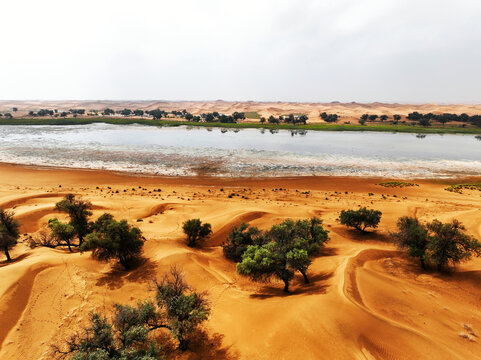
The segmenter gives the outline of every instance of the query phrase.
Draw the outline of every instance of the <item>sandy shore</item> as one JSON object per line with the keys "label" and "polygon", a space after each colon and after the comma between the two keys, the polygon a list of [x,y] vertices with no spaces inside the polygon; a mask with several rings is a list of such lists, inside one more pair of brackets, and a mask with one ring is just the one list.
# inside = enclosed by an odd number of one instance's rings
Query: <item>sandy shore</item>
{"label": "sandy shore", "polygon": [[[0,256],[0,359],[50,359],[49,346],[64,339],[86,321],[90,311],[108,312],[114,302],[131,303],[153,295],[151,281],[174,264],[182,267],[190,284],[207,294],[212,306],[212,314],[206,326],[211,338],[210,345],[197,348],[195,354],[183,354],[180,358],[301,359],[481,359],[481,344],[461,337],[464,324],[468,324],[476,331],[481,331],[481,259],[476,259],[459,266],[451,276],[420,272],[416,263],[409,260],[388,241],[388,232],[393,230],[398,216],[415,215],[422,221],[460,219],[472,235],[481,238],[481,191],[469,191],[459,194],[445,191],[445,182],[415,181],[420,186],[409,188],[385,188],[375,184],[386,179],[318,177],[251,179],[149,177],[98,171],[40,168],[0,164],[0,207],[14,210],[22,225],[22,233],[36,233],[53,215],[63,219],[65,215],[54,212],[54,204],[70,191],[94,203],[94,218],[107,211],[140,227],[147,239],[144,252],[146,262],[128,274],[108,264],[93,261],[89,255],[42,248],[31,250],[22,242],[11,253],[15,261],[8,264]],[[280,283],[260,284],[236,275],[234,263],[224,260],[220,246],[232,226],[244,221],[264,229],[287,218],[305,218],[316,215],[323,219],[331,238],[322,256],[315,259],[309,270],[312,283],[306,286],[300,277],[293,279],[292,294],[285,296]],[[378,232],[362,237],[339,224],[338,216],[341,209],[356,208],[360,205],[382,210],[383,216]],[[214,233],[202,249],[194,250],[185,245],[181,228],[182,222],[194,216],[212,224]],[[232,193],[241,195],[227,198]]]}

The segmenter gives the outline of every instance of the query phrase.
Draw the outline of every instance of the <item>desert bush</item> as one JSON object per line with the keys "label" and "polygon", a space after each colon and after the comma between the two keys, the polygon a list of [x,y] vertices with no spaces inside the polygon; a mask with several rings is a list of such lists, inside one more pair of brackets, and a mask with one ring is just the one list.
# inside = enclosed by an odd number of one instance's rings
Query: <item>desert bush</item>
{"label": "desert bush", "polygon": [[[178,349],[183,350],[188,350],[190,338],[199,330],[199,326],[209,317],[210,309],[205,294],[196,292],[185,282],[183,273],[176,268],[171,268],[170,272],[164,276],[157,285],[155,301],[147,300],[139,301],[136,306],[115,304],[113,308],[113,313],[110,319],[97,313],[91,313],[89,324],[71,336],[65,344],[53,346],[54,353],[61,359],[82,360],[147,360],[162,359],[161,350],[163,343],[160,342],[157,330],[162,329],[169,332],[173,339],[178,340]],[[169,341],[163,337],[164,341]]]}
{"label": "desert bush", "polygon": [[172,335],[179,343],[179,347],[182,351],[188,349],[189,343],[189,338],[208,317],[210,313],[210,307],[207,301],[205,294],[196,292],[185,282],[183,273],[178,269],[174,267],[156,284],[157,291],[156,300],[161,316],[165,321]]}
{"label": "desert bush", "polygon": [[114,307],[114,315],[111,321],[97,313],[90,314],[90,323],[79,332],[72,335],[63,348],[58,347],[54,347],[54,351],[60,359],[67,358],[73,360],[105,360],[109,359],[118,360],[148,360],[161,359],[160,353],[160,349],[157,343],[148,336],[151,330],[150,324],[156,320],[157,316],[155,309],[150,302],[140,303],[135,307],[116,304]]}
{"label": "desert bush", "polygon": [[14,247],[17,243],[18,239],[20,235],[20,225],[18,221],[14,217],[14,213],[11,211],[7,211],[0,208],[0,250],[3,251],[7,259],[7,261],[11,261],[9,250]]}
{"label": "desert bush", "polygon": [[357,210],[345,210],[341,211],[340,218],[340,223],[346,225],[346,226],[355,228],[360,231],[365,232],[367,228],[371,228],[375,229],[378,225],[382,216],[382,212],[378,210],[368,209],[364,207]]}
{"label": "desert bush", "polygon": [[80,251],[85,251],[92,250],[92,256],[96,259],[103,261],[108,261],[116,258],[125,269],[129,269],[133,261],[140,256],[145,239],[142,234],[141,230],[128,224],[126,220],[116,221],[112,215],[106,213],[101,216],[97,220],[92,226],[93,232],[87,235],[85,241],[80,247]]}
{"label": "desert bush", "polygon": [[410,187],[419,186],[418,184],[407,182],[395,181],[392,181],[388,182],[384,182],[377,184],[384,187],[393,188],[397,188],[397,187],[401,188],[406,187]]}
{"label": "desert bush", "polygon": [[82,199],[75,198],[75,195],[69,194],[61,201],[56,204],[54,209],[67,213],[70,218],[69,224],[75,229],[75,232],[79,240],[79,245],[82,245],[85,236],[90,232],[88,219],[93,213],[89,210],[93,207],[91,203]]}
{"label": "desert bush", "polygon": [[481,191],[481,183],[469,183],[467,184],[455,184],[445,188],[446,191],[460,193],[461,195],[462,191],[463,190],[474,190]]}
{"label": "desert bush", "polygon": [[205,240],[212,232],[210,223],[202,223],[200,219],[191,219],[183,222],[183,230],[187,237],[187,244],[189,247],[193,247],[197,246],[200,241]]}

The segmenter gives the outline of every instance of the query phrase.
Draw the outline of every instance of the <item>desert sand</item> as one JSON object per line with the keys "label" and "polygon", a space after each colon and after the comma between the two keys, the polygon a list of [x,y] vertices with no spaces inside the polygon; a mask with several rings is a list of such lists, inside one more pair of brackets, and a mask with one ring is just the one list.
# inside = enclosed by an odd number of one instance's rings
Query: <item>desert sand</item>
{"label": "desert sand", "polygon": [[[66,218],[53,210],[54,204],[70,192],[92,201],[95,218],[107,211],[140,227],[147,239],[144,249],[145,262],[133,271],[125,272],[113,265],[94,261],[89,255],[45,248],[30,249],[21,241],[11,252],[13,261],[8,264],[2,254],[0,258],[0,359],[51,359],[50,344],[61,342],[87,321],[90,310],[108,313],[115,302],[135,304],[137,300],[153,296],[152,281],[174,264],[180,266],[186,274],[186,280],[199,291],[206,291],[213,310],[205,328],[210,336],[209,344],[177,357],[192,359],[481,359],[481,340],[476,337],[471,341],[461,336],[467,326],[481,333],[481,259],[475,259],[458,266],[453,274],[441,275],[434,272],[421,272],[417,263],[409,259],[390,242],[388,234],[394,229],[397,218],[404,215],[417,216],[421,221],[460,219],[472,235],[481,238],[481,192],[469,191],[459,194],[445,191],[445,184],[432,181],[415,181],[420,187],[404,188],[385,188],[378,185],[379,179],[318,177],[270,179],[181,178],[145,177],[96,171],[39,168],[0,164],[0,207],[14,210],[25,234],[34,234],[52,217]],[[312,283],[305,286],[299,274],[293,281],[291,295],[283,294],[281,283],[256,283],[236,274],[235,264],[225,259],[219,246],[233,226],[244,221],[264,229],[287,218],[305,218],[320,216],[330,233],[330,241],[308,270]],[[360,205],[382,210],[383,216],[379,229],[373,233],[362,236],[338,224],[339,211]],[[186,247],[181,227],[182,221],[194,217],[212,224],[214,233],[199,250]],[[242,195],[227,198],[232,191]],[[160,194],[151,190],[161,188]]]}
{"label": "desert sand", "polygon": [[12,107],[17,107],[19,111],[13,115],[17,117],[27,115],[30,110],[37,111],[43,108],[64,111],[71,109],[101,110],[107,108],[118,110],[126,108],[135,109],[152,110],[157,108],[168,111],[185,109],[196,115],[207,112],[217,112],[227,114],[235,112],[253,112],[266,117],[272,115],[276,116],[294,113],[301,113],[309,115],[309,123],[322,122],[319,116],[321,112],[335,113],[341,116],[340,122],[348,121],[352,123],[357,121],[361,115],[365,113],[390,116],[397,114],[405,116],[414,111],[425,113],[431,112],[436,114],[445,113],[454,113],[458,114],[465,113],[472,115],[481,114],[481,104],[405,104],[376,102],[372,103],[359,103],[355,102],[345,103],[336,102],[322,103],[278,102],[242,101],[226,101],[222,100],[210,101],[78,101],[47,101],[43,100],[31,101],[0,100],[0,112],[12,112]]}

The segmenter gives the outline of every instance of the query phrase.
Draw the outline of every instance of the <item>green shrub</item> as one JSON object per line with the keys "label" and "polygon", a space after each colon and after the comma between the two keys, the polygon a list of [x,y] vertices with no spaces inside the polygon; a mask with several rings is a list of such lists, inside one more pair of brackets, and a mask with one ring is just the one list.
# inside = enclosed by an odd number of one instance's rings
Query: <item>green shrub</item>
{"label": "green shrub", "polygon": [[408,182],[393,181],[389,182],[385,182],[377,184],[384,187],[395,188],[399,187],[400,188],[407,187],[420,186],[417,184]]}
{"label": "green shrub", "polygon": [[80,247],[81,251],[91,250],[93,258],[103,261],[108,261],[111,259],[118,259],[121,265],[126,269],[130,268],[134,260],[140,256],[145,239],[142,234],[141,230],[128,224],[126,220],[116,221],[112,215],[106,213],[99,217],[92,227],[94,231],[87,235],[85,242]]}
{"label": "green shrub", "polygon": [[353,227],[360,231],[365,232],[367,228],[371,228],[375,229],[378,225],[382,216],[382,212],[377,210],[368,209],[364,207],[357,210],[345,210],[341,211],[340,218],[340,223],[349,227]]}
{"label": "green shrub", "polygon": [[191,219],[183,222],[183,230],[187,237],[187,246],[192,247],[197,246],[200,241],[205,240],[212,232],[211,227],[212,226],[208,223],[201,224],[203,223],[198,219]]}

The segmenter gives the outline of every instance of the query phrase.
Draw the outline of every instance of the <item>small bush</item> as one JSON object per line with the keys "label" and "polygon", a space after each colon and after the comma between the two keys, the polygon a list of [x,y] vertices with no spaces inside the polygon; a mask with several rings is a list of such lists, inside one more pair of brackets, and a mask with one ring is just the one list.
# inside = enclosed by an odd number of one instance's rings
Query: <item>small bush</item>
{"label": "small bush", "polygon": [[469,184],[458,184],[452,185],[444,189],[446,190],[446,191],[458,193],[462,194],[462,190],[474,190],[481,191],[481,183],[473,183]]}
{"label": "small bush", "polygon": [[420,186],[417,184],[408,182],[392,181],[391,182],[387,182],[379,183],[378,185],[385,187],[392,188],[398,188],[409,187]]}
{"label": "small bush", "polygon": [[187,237],[187,244],[189,247],[193,247],[197,246],[200,241],[205,240],[212,232],[211,227],[212,226],[208,223],[201,224],[203,223],[198,219],[191,219],[183,222],[183,230]]}

